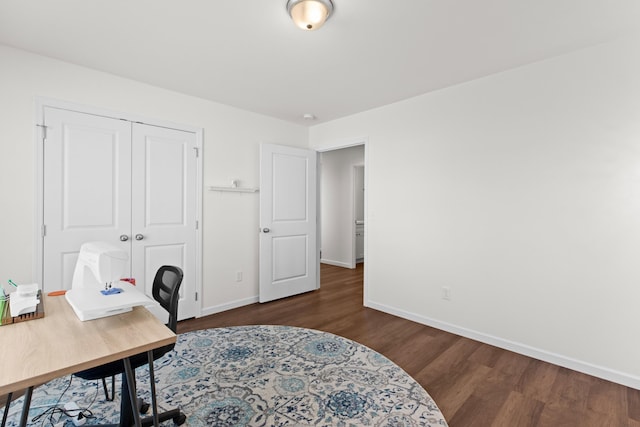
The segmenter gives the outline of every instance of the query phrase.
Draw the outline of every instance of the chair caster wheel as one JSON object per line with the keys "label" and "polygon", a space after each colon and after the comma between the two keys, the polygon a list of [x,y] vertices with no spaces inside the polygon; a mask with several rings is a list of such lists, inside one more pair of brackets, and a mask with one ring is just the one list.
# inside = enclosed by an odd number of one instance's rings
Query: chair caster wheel
{"label": "chair caster wheel", "polygon": [[150,408],[150,404],[146,402],[141,398],[137,398],[137,408],[139,413],[142,414],[147,414]]}
{"label": "chair caster wheel", "polygon": [[139,409],[141,414],[146,414],[148,413],[150,408],[150,404],[145,402],[143,402]]}
{"label": "chair caster wheel", "polygon": [[184,414],[180,413],[179,415],[173,418],[173,420],[174,424],[179,426],[180,425],[184,424],[186,421],[186,417]]}

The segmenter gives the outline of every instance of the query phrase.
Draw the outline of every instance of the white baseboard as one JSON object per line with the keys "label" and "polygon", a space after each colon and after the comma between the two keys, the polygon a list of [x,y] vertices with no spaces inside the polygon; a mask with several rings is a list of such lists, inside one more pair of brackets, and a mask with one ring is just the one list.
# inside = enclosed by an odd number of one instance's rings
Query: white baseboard
{"label": "white baseboard", "polygon": [[325,259],[321,259],[320,262],[322,263],[340,267],[347,268],[351,269],[352,268],[350,263],[346,263],[338,261],[336,261]]}
{"label": "white baseboard", "polygon": [[575,359],[505,339],[430,318],[371,301],[365,301],[365,306],[377,310],[461,336],[537,359],[603,379],[629,387],[640,390],[640,377]]}
{"label": "white baseboard", "polygon": [[205,316],[218,313],[236,308],[237,308],[255,303],[259,301],[258,295],[248,298],[237,300],[227,303],[209,307],[203,308],[201,312],[201,316]]}

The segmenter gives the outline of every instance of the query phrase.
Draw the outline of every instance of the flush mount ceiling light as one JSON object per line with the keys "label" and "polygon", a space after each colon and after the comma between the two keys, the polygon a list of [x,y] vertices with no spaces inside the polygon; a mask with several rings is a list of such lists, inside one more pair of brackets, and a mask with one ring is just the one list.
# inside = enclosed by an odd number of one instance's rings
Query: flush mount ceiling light
{"label": "flush mount ceiling light", "polygon": [[329,17],[333,11],[333,4],[331,0],[287,0],[287,10],[292,19],[297,26],[304,30],[310,31],[318,29],[322,26]]}

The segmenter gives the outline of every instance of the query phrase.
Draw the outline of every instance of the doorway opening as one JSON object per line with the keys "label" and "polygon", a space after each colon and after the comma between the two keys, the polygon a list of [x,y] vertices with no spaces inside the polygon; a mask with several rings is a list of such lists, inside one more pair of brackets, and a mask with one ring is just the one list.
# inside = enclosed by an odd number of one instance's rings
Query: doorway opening
{"label": "doorway opening", "polygon": [[366,168],[367,160],[366,139],[362,138],[319,150],[318,163],[318,186],[319,190],[318,205],[320,263],[350,269],[362,268],[364,272],[363,288],[365,306],[367,299],[367,270],[366,266],[367,254],[367,213]]}

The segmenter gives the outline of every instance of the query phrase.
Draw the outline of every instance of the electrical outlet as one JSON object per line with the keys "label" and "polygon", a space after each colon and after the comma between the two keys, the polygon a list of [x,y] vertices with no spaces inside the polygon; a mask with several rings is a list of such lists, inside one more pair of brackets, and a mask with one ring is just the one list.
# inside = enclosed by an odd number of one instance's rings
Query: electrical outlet
{"label": "electrical outlet", "polygon": [[241,271],[237,271],[236,274],[236,282],[242,282],[243,278],[243,272]]}
{"label": "electrical outlet", "polygon": [[444,286],[440,289],[442,289],[442,299],[449,301],[451,300],[451,288],[447,286]]}

